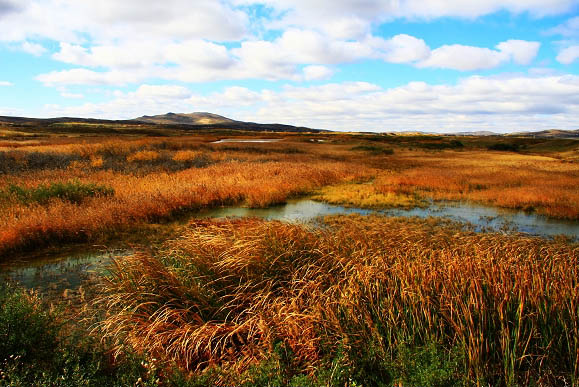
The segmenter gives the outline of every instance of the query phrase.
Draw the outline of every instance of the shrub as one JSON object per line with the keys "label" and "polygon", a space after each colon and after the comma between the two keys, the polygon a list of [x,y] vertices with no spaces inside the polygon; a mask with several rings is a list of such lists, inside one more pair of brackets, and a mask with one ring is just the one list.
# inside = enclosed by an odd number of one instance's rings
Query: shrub
{"label": "shrub", "polygon": [[158,385],[158,370],[142,362],[142,358],[126,352],[121,361],[114,363],[111,358],[97,340],[78,329],[70,328],[64,329],[62,316],[47,307],[37,295],[19,289],[12,285],[0,284],[0,386],[67,386],[74,387],[83,385],[92,386],[126,386],[130,385],[149,386]]}
{"label": "shrub", "polygon": [[361,151],[368,152],[374,155],[391,155],[394,153],[393,149],[389,148],[385,148],[377,146],[369,145],[362,145],[351,148],[352,151]]}
{"label": "shrub", "polygon": [[519,144],[513,143],[494,143],[496,144],[492,144],[487,147],[488,150],[501,151],[507,151],[516,152],[520,151],[521,148]]}

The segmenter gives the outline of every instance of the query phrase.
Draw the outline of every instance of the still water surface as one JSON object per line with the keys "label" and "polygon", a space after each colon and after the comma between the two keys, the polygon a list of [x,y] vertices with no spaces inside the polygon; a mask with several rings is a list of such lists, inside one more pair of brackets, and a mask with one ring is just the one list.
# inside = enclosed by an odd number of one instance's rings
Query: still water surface
{"label": "still water surface", "polygon": [[215,144],[222,143],[272,143],[281,141],[283,139],[222,139],[217,141],[211,142]]}
{"label": "still water surface", "polygon": [[[375,210],[337,206],[305,199],[291,200],[286,204],[263,209],[254,209],[239,207],[219,208],[209,210],[193,215],[198,218],[245,217],[257,217],[272,220],[280,220],[292,222],[309,222],[320,216],[343,214],[358,214],[365,215],[377,213],[392,216],[419,217],[443,217],[472,225],[476,231],[513,231],[548,237],[563,235],[579,241],[579,222],[553,219],[542,216],[517,211],[507,210],[467,203],[456,203],[434,204],[426,208]],[[114,256],[124,256],[132,253],[128,250],[107,251],[86,247],[79,251],[66,251],[41,258],[37,257],[23,258],[17,261],[9,262],[0,267],[3,275],[19,282],[25,287],[38,289],[40,291],[59,291],[78,288],[87,277],[101,272]]]}

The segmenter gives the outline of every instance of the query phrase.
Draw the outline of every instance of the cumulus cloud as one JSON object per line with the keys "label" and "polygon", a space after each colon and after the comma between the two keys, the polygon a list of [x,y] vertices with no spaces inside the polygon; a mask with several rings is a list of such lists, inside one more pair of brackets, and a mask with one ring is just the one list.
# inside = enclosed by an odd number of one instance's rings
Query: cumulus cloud
{"label": "cumulus cloud", "polygon": [[74,99],[80,99],[84,98],[84,95],[80,93],[74,93],[68,90],[67,88],[63,87],[58,87],[57,89],[60,94],[63,98]]}
{"label": "cumulus cloud", "polygon": [[427,44],[423,40],[405,34],[401,34],[395,36],[388,40],[374,38],[375,45],[381,48],[381,52],[377,55],[387,62],[394,63],[410,63],[427,58],[431,55],[431,51]]}
{"label": "cumulus cloud", "polygon": [[0,0],[0,18],[4,15],[15,12],[19,10],[19,7],[16,2],[15,2],[8,0]]}
{"label": "cumulus cloud", "polygon": [[557,35],[561,35],[567,37],[579,37],[579,16],[577,16],[567,20],[566,22],[555,27],[547,31],[548,34]]}
{"label": "cumulus cloud", "polygon": [[62,42],[59,51],[52,55],[54,59],[79,66],[108,69],[101,71],[79,68],[42,74],[36,78],[48,86],[79,84],[124,84],[142,82],[149,77],[160,79],[188,82],[205,82],[219,80],[253,79],[307,81],[329,79],[335,72],[328,66],[370,59],[380,59],[386,62],[414,64],[418,67],[432,67],[468,71],[494,68],[510,61],[523,65],[529,65],[537,54],[541,43],[518,40],[510,40],[497,44],[496,49],[459,45],[445,45],[433,50],[421,39],[405,34],[400,34],[387,39],[371,35],[366,36],[357,41],[336,40],[317,31],[309,30],[289,29],[274,41],[258,40],[243,41],[238,48],[227,49],[225,45],[199,40],[193,40],[171,43],[166,45],[135,41],[114,45],[94,46],[90,48],[79,45]]}
{"label": "cumulus cloud", "polygon": [[[149,2],[144,6],[142,0],[109,0],[89,1],[67,0],[24,0],[19,3],[18,12],[5,13],[0,28],[0,40],[9,41],[21,41],[38,37],[71,43],[78,43],[86,40],[86,36],[90,36],[92,41],[107,43],[138,37],[144,41],[151,38],[180,39],[206,39],[220,41],[239,40],[247,34],[248,17],[245,13],[230,6],[225,1],[215,0],[196,0],[194,6],[188,0],[166,0],[162,2]],[[8,6],[14,3],[0,0],[6,10],[13,8]],[[67,15],[65,22],[55,23],[54,20],[63,20],[63,15]]]}
{"label": "cumulus cloud", "polygon": [[561,63],[566,64],[570,64],[578,60],[579,58],[579,45],[572,45],[561,50],[557,56],[556,59]]}
{"label": "cumulus cloud", "polygon": [[513,61],[518,64],[525,65],[530,64],[537,54],[540,46],[540,42],[533,42],[518,40],[508,40],[497,45],[495,50],[487,48],[459,45],[444,45],[432,51],[430,56],[426,59],[418,64],[419,67],[430,67],[452,69],[463,71],[470,71],[494,68],[509,61]]}
{"label": "cumulus cloud", "polygon": [[505,54],[511,58],[515,63],[522,65],[527,65],[531,63],[537,55],[540,46],[540,42],[535,42],[519,40],[509,40],[498,44],[496,47],[499,51]]}
{"label": "cumulus cloud", "polygon": [[127,93],[116,91],[112,100],[102,103],[87,103],[73,107],[64,107],[59,105],[51,104],[45,105],[44,110],[47,116],[53,117],[58,116],[94,117],[107,118],[134,118],[147,114],[163,114],[169,111],[189,111],[192,107],[186,100],[191,97],[191,92],[185,87],[174,85],[149,85],[145,84],[138,87],[135,91]]}
{"label": "cumulus cloud", "polygon": [[25,52],[31,54],[35,56],[39,56],[47,52],[46,48],[39,44],[26,41],[21,44],[20,49]]}
{"label": "cumulus cloud", "polygon": [[142,86],[130,93],[116,93],[115,99],[102,104],[86,104],[75,107],[64,108],[56,106],[47,106],[48,115],[100,116],[106,118],[131,118],[146,114],[158,114],[170,111],[212,111],[238,119],[260,122],[278,122],[338,130],[373,131],[408,130],[437,131],[490,130],[502,132],[551,128],[576,129],[579,123],[579,76],[569,75],[491,77],[471,76],[455,84],[434,85],[423,82],[412,82],[396,88],[384,89],[374,84],[362,82],[333,83],[307,87],[286,86],[281,91],[263,90],[258,92],[240,87],[231,87],[220,92],[207,95],[192,94],[179,86]]}
{"label": "cumulus cloud", "polygon": [[325,66],[315,65],[309,65],[311,66],[306,66],[303,70],[304,76],[305,81],[319,80],[326,80],[330,78],[335,73],[332,69]]}
{"label": "cumulus cloud", "polygon": [[[321,30],[337,38],[347,38],[354,39],[365,34],[373,24],[398,18],[413,19],[431,19],[443,17],[455,17],[472,19],[504,10],[516,14],[528,12],[534,16],[544,16],[558,14],[568,11],[576,4],[576,0],[491,0],[466,2],[462,0],[379,0],[371,1],[349,0],[263,0],[259,1],[275,9],[280,17],[269,25],[273,28],[284,29],[290,27],[296,27]],[[235,0],[236,4],[254,4],[256,0]]]}
{"label": "cumulus cloud", "polygon": [[136,83],[148,78],[151,74],[147,72],[139,71],[121,71],[115,70],[113,71],[101,72],[80,68],[70,69],[72,70],[55,71],[39,75],[35,78],[47,86],[80,85],[124,85],[130,83]]}
{"label": "cumulus cloud", "polygon": [[8,81],[0,81],[0,87],[4,87],[13,86],[13,83]]}
{"label": "cumulus cloud", "polygon": [[475,1],[467,2],[460,0],[400,0],[395,8],[395,15],[402,17],[409,17],[432,18],[451,16],[455,17],[474,18],[494,13],[498,11],[505,10],[515,14],[526,12],[530,13],[536,16],[544,16],[558,14],[570,10],[576,4],[575,0],[497,0]]}

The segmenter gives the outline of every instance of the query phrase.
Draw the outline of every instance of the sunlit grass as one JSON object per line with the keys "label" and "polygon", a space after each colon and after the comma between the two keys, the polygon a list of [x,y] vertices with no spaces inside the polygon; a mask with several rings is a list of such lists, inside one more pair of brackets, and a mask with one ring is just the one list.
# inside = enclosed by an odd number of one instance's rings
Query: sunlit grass
{"label": "sunlit grass", "polygon": [[318,200],[333,204],[366,208],[410,207],[424,206],[425,202],[413,195],[390,192],[379,192],[374,184],[370,183],[355,183],[334,185],[321,188],[312,198]]}
{"label": "sunlit grass", "polygon": [[[390,367],[405,355],[401,348],[409,345],[414,348],[436,344],[445,354],[457,350],[465,355],[450,373],[468,383],[505,384],[550,384],[557,380],[576,381],[579,376],[579,282],[579,247],[573,244],[515,235],[469,233],[440,222],[381,217],[327,217],[324,228],[310,229],[304,226],[256,220],[214,221],[195,221],[180,238],[168,242],[163,252],[156,256],[140,253],[115,262],[97,307],[109,311],[101,327],[106,336],[114,339],[120,351],[125,346],[173,360],[189,369],[200,370],[217,365],[240,372],[268,357],[276,343],[283,343],[292,354],[290,361],[298,372],[313,372],[342,351],[339,361],[361,379],[381,374],[392,383],[405,379]],[[371,370],[363,371],[365,361],[375,365]]]}

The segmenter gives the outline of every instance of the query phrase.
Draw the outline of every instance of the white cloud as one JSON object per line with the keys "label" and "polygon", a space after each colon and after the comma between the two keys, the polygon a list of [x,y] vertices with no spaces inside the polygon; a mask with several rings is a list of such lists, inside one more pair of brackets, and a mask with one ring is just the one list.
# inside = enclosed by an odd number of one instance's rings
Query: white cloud
{"label": "white cloud", "polygon": [[98,72],[86,69],[78,68],[69,70],[55,71],[39,75],[35,78],[47,86],[78,85],[124,85],[130,83],[135,83],[147,78],[149,74],[144,72],[130,71],[120,71]]}
{"label": "white cloud", "polygon": [[258,92],[240,87],[227,88],[223,92],[206,95],[192,94],[178,86],[142,86],[132,93],[117,93],[115,99],[102,104],[88,104],[66,108],[54,106],[47,107],[47,115],[69,115],[112,118],[131,118],[146,114],[158,114],[170,111],[211,111],[238,119],[260,122],[278,122],[326,129],[377,131],[402,130],[444,131],[489,130],[500,132],[553,128],[576,129],[579,123],[579,75],[519,76],[491,77],[471,76],[453,85],[434,85],[423,82],[412,82],[400,87],[385,89],[373,84],[361,82],[336,83],[307,87],[287,86],[280,91],[264,90]]}
{"label": "white cloud", "polygon": [[[317,29],[337,38],[355,39],[367,33],[370,29],[372,24],[399,18],[412,19],[432,19],[444,17],[455,17],[471,19],[490,14],[503,10],[517,14],[528,12],[532,15],[538,17],[559,14],[570,10],[577,4],[576,0],[496,0],[474,1],[452,0],[329,0],[260,0],[259,2],[274,8],[279,16],[278,20],[268,24],[272,28],[284,29],[290,27]],[[257,0],[236,0],[236,4],[254,4]]]}
{"label": "white cloud", "polygon": [[220,41],[237,40],[243,38],[247,33],[248,18],[244,12],[234,9],[224,1],[216,0],[196,0],[194,4],[187,0],[166,0],[162,2],[147,1],[145,6],[142,0],[109,0],[89,1],[67,0],[21,0],[12,12],[5,12],[0,27],[0,40],[9,41],[22,41],[32,38],[42,38],[71,43],[85,42],[87,36],[97,43],[110,43],[138,37],[143,41],[151,39],[207,39]]}
{"label": "white cloud", "polygon": [[51,56],[56,60],[76,65],[91,67],[106,67],[115,69],[144,67],[159,64],[199,65],[211,68],[227,68],[232,64],[232,60],[225,46],[201,40],[191,40],[189,41],[168,43],[164,41],[127,41],[114,45],[108,45],[94,46],[89,49],[82,46],[64,42],[60,42],[60,50]]}
{"label": "white cloud", "polygon": [[509,40],[498,44],[496,47],[499,51],[504,53],[511,57],[514,62],[521,65],[529,65],[534,59],[537,55],[540,46],[540,42],[535,42],[519,40]]}
{"label": "white cloud", "polygon": [[93,117],[108,118],[134,118],[147,114],[162,114],[172,111],[190,111],[191,105],[186,100],[191,97],[191,92],[185,87],[173,85],[145,85],[140,86],[133,92],[124,93],[119,91],[114,93],[114,99],[103,103],[87,103],[73,107],[63,107],[59,105],[49,104],[44,107],[45,115],[50,117],[59,116]]}
{"label": "white cloud", "polygon": [[569,10],[576,5],[576,0],[496,0],[474,1],[466,2],[462,0],[401,0],[396,8],[395,15],[402,17],[410,17],[429,18],[445,17],[449,16],[453,17],[474,18],[494,13],[501,10],[505,10],[515,14],[528,12],[536,16],[543,16],[559,14]]}
{"label": "white cloud", "polygon": [[541,43],[516,40],[511,40],[500,43],[496,46],[497,50],[487,48],[459,45],[445,45],[433,50],[428,58],[418,64],[419,67],[430,67],[452,69],[463,71],[468,71],[488,69],[494,68],[511,60],[518,64],[526,65],[530,64],[537,54]]}
{"label": "white cloud", "polygon": [[4,15],[18,11],[19,7],[17,3],[15,1],[5,0],[0,0],[0,18]]}
{"label": "white cloud", "polygon": [[572,63],[579,59],[579,45],[574,45],[565,48],[560,51],[556,58],[560,63],[567,64],[567,65]]}
{"label": "white cloud", "polygon": [[380,47],[383,51],[378,55],[381,57],[387,62],[394,63],[409,63],[424,59],[429,57],[431,53],[430,49],[423,39],[419,39],[405,34],[401,34],[395,36],[389,40],[384,40],[377,38],[373,39],[376,45]]}
{"label": "white cloud", "polygon": [[561,35],[567,37],[579,37],[579,16],[577,16],[567,20],[566,22],[555,27],[547,31],[548,34],[557,35]]}
{"label": "white cloud", "polygon": [[304,76],[305,81],[319,80],[326,80],[332,77],[334,71],[326,66],[314,65],[309,65],[311,66],[306,66],[303,70]]}
{"label": "white cloud", "polygon": [[213,112],[224,107],[229,108],[237,108],[251,106],[266,100],[265,95],[242,87],[235,86],[227,88],[221,93],[214,93],[207,96],[195,95],[191,96],[187,101],[194,110],[203,110],[204,107],[211,106]]}
{"label": "white cloud", "polygon": [[0,87],[4,87],[13,86],[13,83],[12,82],[4,81],[0,81]]}
{"label": "white cloud", "polygon": [[116,45],[96,46],[89,48],[79,45],[61,42],[59,51],[52,55],[54,59],[79,66],[105,69],[100,71],[78,68],[39,75],[37,79],[49,86],[83,84],[101,84],[120,85],[142,82],[148,79],[160,79],[187,82],[206,82],[220,80],[252,79],[307,81],[329,79],[335,71],[327,66],[370,59],[380,59],[390,63],[407,63],[422,67],[435,67],[467,71],[494,68],[510,61],[525,65],[530,64],[537,54],[541,43],[518,40],[509,40],[498,44],[495,49],[458,45],[447,45],[431,50],[424,40],[405,34],[396,35],[388,39],[367,35],[357,41],[336,40],[320,32],[309,30],[289,29],[274,41],[257,40],[243,41],[239,47],[228,50],[225,45],[199,40],[192,40],[167,44],[129,41]]}
{"label": "white cloud", "polygon": [[191,95],[191,91],[187,88],[182,86],[168,85],[149,85],[145,84],[140,86],[134,93],[129,95],[139,98],[145,98],[172,99],[179,100],[189,98]]}
{"label": "white cloud", "polygon": [[60,95],[64,98],[75,99],[83,99],[84,97],[84,95],[79,93],[73,93],[63,90],[65,91],[60,91]]}
{"label": "white cloud", "polygon": [[31,54],[35,56],[39,56],[43,54],[47,51],[47,49],[41,45],[36,43],[33,43],[26,41],[21,44],[20,49],[25,52]]}

